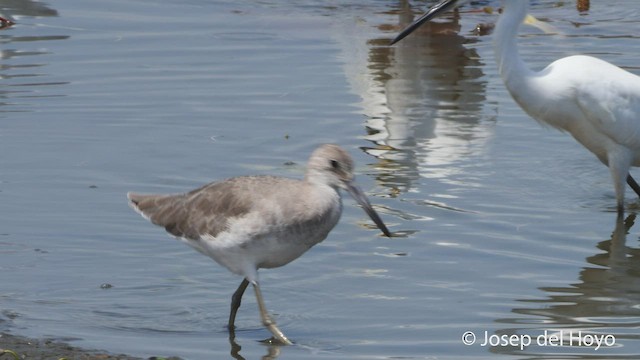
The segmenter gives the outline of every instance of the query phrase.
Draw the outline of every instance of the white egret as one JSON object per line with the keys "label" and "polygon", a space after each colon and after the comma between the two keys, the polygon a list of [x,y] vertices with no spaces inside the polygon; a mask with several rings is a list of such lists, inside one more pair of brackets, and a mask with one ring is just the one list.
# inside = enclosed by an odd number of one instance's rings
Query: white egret
{"label": "white egret", "polygon": [[[640,187],[629,173],[630,166],[640,166],[640,77],[600,59],[582,55],[574,55],[557,60],[538,72],[528,68],[519,55],[516,40],[517,30],[527,15],[529,8],[529,0],[502,0],[503,12],[499,19],[494,32],[494,49],[499,72],[507,89],[513,98],[528,115],[540,122],[570,133],[577,141],[593,153],[603,163],[609,167],[615,189],[618,213],[622,214],[624,210],[625,180],[639,196]],[[467,2],[463,0],[443,0],[410,25],[393,40],[392,44],[402,39],[425,22],[445,11]]]}

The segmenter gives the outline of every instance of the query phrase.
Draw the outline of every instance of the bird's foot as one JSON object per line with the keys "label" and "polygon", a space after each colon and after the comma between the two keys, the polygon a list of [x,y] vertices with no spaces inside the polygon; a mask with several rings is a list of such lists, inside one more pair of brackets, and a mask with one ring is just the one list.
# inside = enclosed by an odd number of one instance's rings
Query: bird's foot
{"label": "bird's foot", "polygon": [[276,325],[271,318],[263,322],[264,326],[273,334],[273,338],[267,340],[264,342],[269,342],[270,344],[287,345],[294,345],[283,333]]}

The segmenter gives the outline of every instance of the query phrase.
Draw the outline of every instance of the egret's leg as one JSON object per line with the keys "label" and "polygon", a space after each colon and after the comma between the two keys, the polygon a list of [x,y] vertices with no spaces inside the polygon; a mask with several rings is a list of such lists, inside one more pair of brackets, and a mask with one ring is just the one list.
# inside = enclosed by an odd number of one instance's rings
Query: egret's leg
{"label": "egret's leg", "polygon": [[634,191],[639,197],[640,195],[640,186],[630,174],[627,177],[627,183]]}
{"label": "egret's leg", "polygon": [[236,327],[234,326],[237,311],[241,304],[241,300],[244,293],[249,283],[249,282],[245,277],[239,286],[232,296],[231,307],[228,324],[228,328],[232,330]]}
{"label": "egret's leg", "polygon": [[624,195],[625,189],[624,180],[620,181],[620,177],[614,175],[613,178],[614,184],[614,188],[616,195],[617,207],[617,211],[619,215],[623,214],[624,212]]}
{"label": "egret's leg", "polygon": [[272,333],[275,339],[285,345],[292,345],[292,343],[282,332],[276,325],[275,321],[270,317],[266,309],[258,282],[256,281],[252,281],[253,286],[255,290],[256,297],[263,325]]}
{"label": "egret's leg", "polygon": [[629,170],[631,166],[631,157],[628,150],[622,148],[609,152],[607,155],[607,163],[612,177],[617,203],[617,210],[619,214],[624,213],[624,198],[627,182],[631,186],[630,179]]}

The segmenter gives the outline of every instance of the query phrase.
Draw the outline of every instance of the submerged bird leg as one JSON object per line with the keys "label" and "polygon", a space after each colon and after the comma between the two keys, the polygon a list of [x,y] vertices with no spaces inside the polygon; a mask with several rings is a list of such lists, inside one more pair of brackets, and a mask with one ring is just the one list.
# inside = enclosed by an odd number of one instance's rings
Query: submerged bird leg
{"label": "submerged bird leg", "polygon": [[263,325],[271,332],[276,340],[282,344],[287,345],[291,345],[293,344],[282,332],[276,325],[275,321],[271,318],[266,309],[258,282],[256,281],[252,281],[252,284],[255,290],[255,293]]}
{"label": "submerged bird leg", "polygon": [[630,174],[628,174],[627,179],[626,178],[627,183],[634,191],[639,197],[640,195],[640,186]]}
{"label": "submerged bird leg", "polygon": [[236,327],[234,326],[237,311],[241,304],[241,300],[244,293],[249,283],[249,282],[245,277],[237,289],[232,296],[231,307],[228,324],[228,329],[232,330]]}

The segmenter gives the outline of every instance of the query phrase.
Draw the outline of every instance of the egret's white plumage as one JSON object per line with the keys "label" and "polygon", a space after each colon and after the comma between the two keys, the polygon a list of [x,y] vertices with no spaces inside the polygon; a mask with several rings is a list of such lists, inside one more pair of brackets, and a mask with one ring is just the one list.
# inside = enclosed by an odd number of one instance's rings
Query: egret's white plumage
{"label": "egret's white plumage", "polygon": [[[600,59],[582,55],[570,56],[557,60],[540,71],[530,70],[519,55],[516,39],[517,32],[529,10],[529,0],[502,0],[503,10],[494,32],[494,51],[500,74],[510,94],[525,112],[538,121],[569,133],[610,169],[615,189],[618,211],[623,212],[625,181],[640,195],[640,188],[629,174],[630,166],[640,166],[640,77]],[[398,41],[425,22],[445,10],[465,2],[460,0],[444,0],[435,6],[401,33],[394,41]]]}

